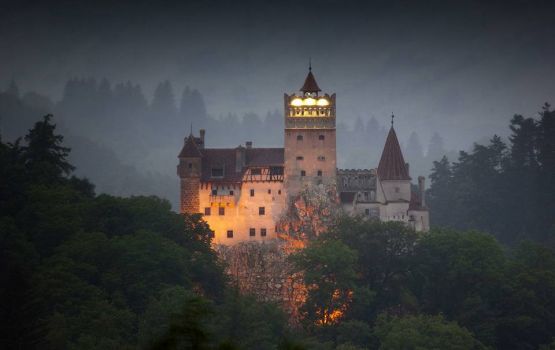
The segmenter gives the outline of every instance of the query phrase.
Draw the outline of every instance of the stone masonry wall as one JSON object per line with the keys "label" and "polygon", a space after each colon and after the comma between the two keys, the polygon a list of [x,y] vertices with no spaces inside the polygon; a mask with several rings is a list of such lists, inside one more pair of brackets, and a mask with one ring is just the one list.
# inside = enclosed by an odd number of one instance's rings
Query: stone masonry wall
{"label": "stone masonry wall", "polygon": [[278,302],[289,316],[292,324],[298,324],[301,316],[299,310],[306,299],[306,289],[303,283],[303,274],[293,272],[292,267],[287,258],[291,252],[295,250],[290,242],[275,239],[271,241],[261,242],[245,242],[230,246],[220,245],[216,247],[220,257],[227,265],[226,272],[242,293],[254,295],[258,300]]}
{"label": "stone masonry wall", "polygon": [[181,178],[181,213],[199,213],[199,189],[200,183],[199,178],[195,177],[188,177],[184,178]]}

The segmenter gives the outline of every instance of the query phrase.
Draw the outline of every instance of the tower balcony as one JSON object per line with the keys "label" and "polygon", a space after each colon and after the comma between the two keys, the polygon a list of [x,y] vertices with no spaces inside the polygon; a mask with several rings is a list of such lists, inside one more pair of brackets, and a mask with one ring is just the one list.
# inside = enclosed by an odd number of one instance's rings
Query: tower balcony
{"label": "tower balcony", "polygon": [[326,116],[322,117],[285,117],[285,128],[288,129],[335,129],[336,125],[335,117],[331,116]]}

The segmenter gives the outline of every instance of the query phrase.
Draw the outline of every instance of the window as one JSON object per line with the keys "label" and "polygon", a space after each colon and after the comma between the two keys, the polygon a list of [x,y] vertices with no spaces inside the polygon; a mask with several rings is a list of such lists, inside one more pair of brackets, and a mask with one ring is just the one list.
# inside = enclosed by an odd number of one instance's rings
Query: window
{"label": "window", "polygon": [[278,190],[278,195],[281,195],[281,190]]}
{"label": "window", "polygon": [[369,216],[370,214],[370,209],[365,209],[365,214]]}
{"label": "window", "polygon": [[400,188],[399,187],[395,187],[395,193],[399,193],[400,192]]}
{"label": "window", "polygon": [[323,135],[319,135],[319,140],[325,140],[325,136]]}
{"label": "window", "polygon": [[265,215],[265,207],[259,207],[259,215]]}
{"label": "window", "polygon": [[217,195],[217,189],[212,189],[212,195],[215,196]]}
{"label": "window", "polygon": [[224,171],[222,167],[216,167],[211,169],[211,176],[214,177],[223,177],[224,173]]}
{"label": "window", "polygon": [[297,135],[297,141],[302,141],[303,139],[303,135]]}
{"label": "window", "polygon": [[261,175],[261,169],[259,168],[255,168],[251,169],[250,173],[252,174],[250,175]]}
{"label": "window", "polygon": [[249,230],[249,234],[251,237],[255,236],[255,228],[250,228]]}
{"label": "window", "polygon": [[229,195],[234,195],[234,191],[232,190],[230,190],[229,193]]}
{"label": "window", "polygon": [[301,170],[301,175],[302,177],[306,176],[306,171],[305,170]]}
{"label": "window", "polygon": [[304,160],[304,157],[302,156],[298,156],[297,155],[296,160]]}
{"label": "window", "polygon": [[322,171],[320,170],[317,171],[317,176],[322,176]]}
{"label": "window", "polygon": [[254,189],[251,189],[250,192],[250,196],[253,197],[254,197]]}
{"label": "window", "polygon": [[325,156],[318,156],[317,160],[320,161],[325,161]]}
{"label": "window", "polygon": [[227,230],[227,238],[233,238],[233,230]]}
{"label": "window", "polygon": [[225,214],[225,207],[220,207],[218,208],[219,210],[219,214],[220,216],[224,216]]}
{"label": "window", "polygon": [[214,231],[210,230],[209,234],[209,238],[214,238],[215,236],[215,235]]}
{"label": "window", "polygon": [[193,165],[192,163],[188,163],[188,168],[191,169],[192,169]]}
{"label": "window", "polygon": [[271,194],[272,193],[271,189],[268,189],[268,194]]}
{"label": "window", "polygon": [[266,233],[266,228],[262,228],[261,227],[260,232],[261,237],[265,237],[267,232]]}
{"label": "window", "polygon": [[204,215],[209,216],[211,215],[211,208],[209,207],[205,207],[204,210]]}

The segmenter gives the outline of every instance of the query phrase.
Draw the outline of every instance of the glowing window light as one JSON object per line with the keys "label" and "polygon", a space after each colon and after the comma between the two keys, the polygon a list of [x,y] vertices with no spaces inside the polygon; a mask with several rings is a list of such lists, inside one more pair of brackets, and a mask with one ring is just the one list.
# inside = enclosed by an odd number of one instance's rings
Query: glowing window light
{"label": "glowing window light", "polygon": [[304,106],[305,105],[311,106],[316,104],[316,100],[312,98],[307,98],[302,102],[304,102]]}
{"label": "glowing window light", "polygon": [[325,98],[320,98],[319,100],[318,98],[317,105],[320,106],[328,106],[329,104],[328,100],[324,99]]}
{"label": "glowing window light", "polygon": [[302,106],[303,102],[302,99],[298,98],[296,98],[292,100],[291,105],[294,106]]}

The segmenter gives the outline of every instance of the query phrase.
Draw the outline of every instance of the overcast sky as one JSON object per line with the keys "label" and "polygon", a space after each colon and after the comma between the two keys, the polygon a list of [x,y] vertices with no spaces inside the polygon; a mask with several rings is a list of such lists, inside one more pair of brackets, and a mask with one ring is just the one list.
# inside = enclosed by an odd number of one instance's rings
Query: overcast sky
{"label": "overcast sky", "polygon": [[241,113],[252,111],[263,115],[269,110],[282,109],[283,93],[299,90],[307,72],[308,58],[312,56],[313,70],[320,87],[326,92],[336,92],[338,96],[338,121],[352,122],[359,116],[365,118],[373,115],[386,125],[392,112],[396,114],[396,127],[403,138],[415,129],[426,143],[434,130],[442,133],[449,148],[460,148],[495,133],[506,134],[509,118],[516,113],[532,116],[545,101],[555,102],[555,2],[513,1],[445,1],[380,1],[376,2],[320,0],[316,1],[283,1],[272,2],[201,1],[197,2],[118,1],[85,5],[72,1],[43,2],[40,6],[27,1],[2,1],[0,7],[0,90],[14,78],[23,91],[36,90],[56,100],[60,98],[65,81],[72,77],[105,77],[113,82],[130,80],[141,84],[149,98],[157,82],[168,79],[173,83],[178,97],[185,84],[199,89],[205,97],[209,114],[216,116],[230,112]]}

